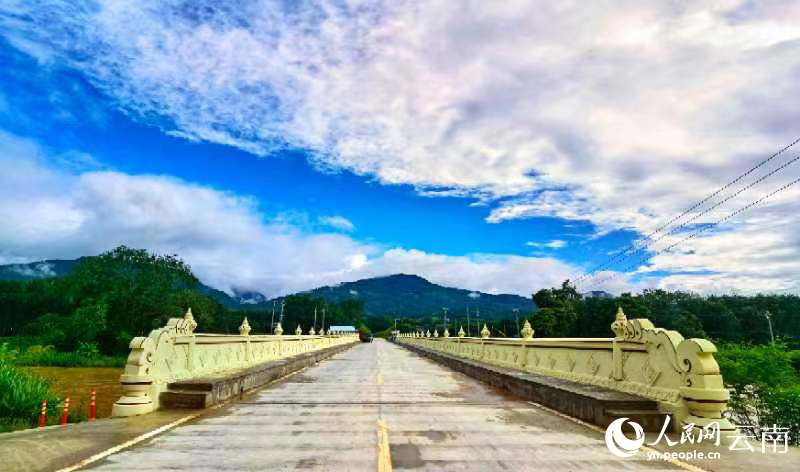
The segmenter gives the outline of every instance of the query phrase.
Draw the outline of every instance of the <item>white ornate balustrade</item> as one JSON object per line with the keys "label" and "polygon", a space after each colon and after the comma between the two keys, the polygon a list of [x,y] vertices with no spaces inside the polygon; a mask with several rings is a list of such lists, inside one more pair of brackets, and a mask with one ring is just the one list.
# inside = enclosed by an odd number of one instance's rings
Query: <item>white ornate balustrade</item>
{"label": "white ornate balustrade", "polygon": [[128,416],[144,414],[159,409],[159,395],[172,382],[222,374],[251,367],[268,362],[344,344],[358,342],[358,337],[352,334],[304,335],[298,326],[295,335],[284,336],[282,327],[278,324],[273,335],[249,335],[251,329],[246,317],[239,329],[240,335],[202,334],[193,333],[197,325],[190,309],[183,318],[171,318],[165,327],[153,330],[147,337],[135,337],[130,344],[131,350],[121,380],[123,395],[113,406],[112,416]]}
{"label": "white ornate balustrade", "polygon": [[428,332],[406,333],[400,335],[396,341],[492,365],[599,386],[641,396],[658,402],[660,411],[673,415],[681,427],[690,424],[701,427],[717,422],[721,430],[730,430],[734,427],[723,416],[729,397],[713,355],[717,348],[706,339],[686,339],[678,332],[655,327],[648,319],[628,319],[620,308],[611,327],[616,336],[612,338],[533,338],[533,330],[527,320],[522,331],[523,338],[489,338],[489,330],[484,326],[480,338],[468,337],[460,330],[457,337],[450,337],[446,329],[442,338],[436,329],[432,338]]}

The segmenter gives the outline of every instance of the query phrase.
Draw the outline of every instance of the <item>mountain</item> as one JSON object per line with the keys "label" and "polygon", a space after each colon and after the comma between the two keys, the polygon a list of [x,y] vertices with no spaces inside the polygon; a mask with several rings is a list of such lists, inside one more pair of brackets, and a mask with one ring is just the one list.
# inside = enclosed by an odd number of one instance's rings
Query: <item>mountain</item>
{"label": "mountain", "polygon": [[[517,295],[505,294],[496,295],[438,285],[416,275],[397,274],[366,279],[313,289],[302,293],[337,302],[353,298],[363,300],[367,315],[395,315],[407,317],[429,316],[435,314],[442,314],[442,307],[448,308],[450,317],[464,317],[468,306],[472,317],[477,313],[486,319],[512,315],[514,309],[519,309],[521,317],[528,315],[534,308],[532,300]],[[80,259],[74,260],[48,260],[24,264],[0,265],[0,280],[28,280],[66,275],[76,266]],[[271,310],[273,301],[268,299],[262,294],[255,291],[236,290],[232,296],[220,290],[201,284],[199,290],[229,308],[244,310]]]}
{"label": "mountain", "polygon": [[306,293],[332,301],[339,301],[355,298],[363,300],[367,314],[396,315],[410,317],[428,316],[443,313],[442,307],[448,308],[450,317],[464,317],[468,306],[472,317],[478,311],[481,317],[495,318],[501,316],[511,316],[514,309],[519,309],[521,317],[530,314],[534,308],[532,300],[517,295],[507,294],[496,295],[456,288],[446,287],[432,283],[418,275],[397,274],[388,276],[371,278],[314,289]]}

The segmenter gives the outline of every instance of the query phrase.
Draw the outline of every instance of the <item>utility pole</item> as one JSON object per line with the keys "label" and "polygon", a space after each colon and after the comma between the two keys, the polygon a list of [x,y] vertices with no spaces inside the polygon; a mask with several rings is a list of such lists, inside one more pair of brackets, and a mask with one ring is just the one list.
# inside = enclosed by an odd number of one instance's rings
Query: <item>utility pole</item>
{"label": "utility pole", "polygon": [[521,329],[518,316],[519,310],[518,308],[514,308],[513,311],[515,315],[515,319],[518,332],[517,335],[517,337],[521,337]]}
{"label": "utility pole", "polygon": [[774,344],[774,337],[773,328],[771,322],[772,314],[767,310],[764,314],[764,316],[767,320],[768,322],[771,339],[771,343]]}
{"label": "utility pole", "polygon": [[316,305],[314,308],[314,315],[312,329],[316,330],[317,310],[317,309]]}
{"label": "utility pole", "polygon": [[284,314],[285,300],[281,300],[281,310],[280,315],[279,322],[282,325]]}
{"label": "utility pole", "polygon": [[272,313],[271,323],[270,328],[270,333],[273,334],[274,334],[274,325],[275,327],[274,320],[275,312],[276,300],[273,300]]}
{"label": "utility pole", "polygon": [[442,309],[444,313],[444,319],[445,329],[448,329],[448,316],[447,318],[448,308],[446,307],[442,307]]}
{"label": "utility pole", "polygon": [[327,308],[323,307],[322,312],[322,325],[321,329],[324,333],[325,329],[324,327],[325,325],[325,319],[326,309]]}
{"label": "utility pole", "polygon": [[469,338],[470,334],[470,330],[469,311],[469,307],[468,304],[466,308],[467,316],[467,335]]}

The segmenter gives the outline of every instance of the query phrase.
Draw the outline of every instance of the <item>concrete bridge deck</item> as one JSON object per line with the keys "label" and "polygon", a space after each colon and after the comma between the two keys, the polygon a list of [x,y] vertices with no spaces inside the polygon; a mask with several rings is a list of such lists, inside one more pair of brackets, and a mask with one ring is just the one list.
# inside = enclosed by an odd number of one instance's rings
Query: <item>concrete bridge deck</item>
{"label": "concrete bridge deck", "polygon": [[476,471],[549,469],[554,470],[675,470],[673,465],[660,461],[648,462],[643,453],[631,458],[616,458],[606,447],[602,434],[528,403],[498,393],[483,384],[384,341],[378,340],[370,344],[361,344],[266,389],[218,409],[131,448],[112,455],[87,467],[96,470],[215,470],[472,470]]}

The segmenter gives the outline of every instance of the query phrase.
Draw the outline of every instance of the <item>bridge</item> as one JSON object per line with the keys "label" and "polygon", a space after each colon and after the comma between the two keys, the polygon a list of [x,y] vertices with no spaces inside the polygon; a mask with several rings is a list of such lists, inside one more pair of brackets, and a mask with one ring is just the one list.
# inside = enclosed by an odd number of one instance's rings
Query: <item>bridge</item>
{"label": "bridge", "polygon": [[[677,332],[656,328],[647,319],[629,320],[620,309],[611,328],[614,338],[537,338],[527,321],[520,338],[490,338],[487,329],[475,338],[447,331],[403,333],[391,342],[360,343],[355,335],[336,333],[303,333],[299,326],[293,334],[253,335],[245,318],[237,335],[200,334],[191,313],[131,342],[131,352],[121,380],[125,393],[114,406],[114,419],[9,434],[0,439],[0,462],[12,470],[379,470],[641,470],[748,470],[770,466],[774,470],[795,470],[800,455],[729,451],[725,435],[737,431],[723,415],[728,397],[713,356],[716,348],[707,340],[685,339]],[[622,417],[641,425],[650,444],[669,418],[667,437],[677,442],[684,430],[717,424],[723,438],[720,447],[711,442],[667,446],[665,441],[625,458],[612,453],[606,443],[606,427]],[[664,452],[722,452],[719,459],[683,461],[664,457]]]}

